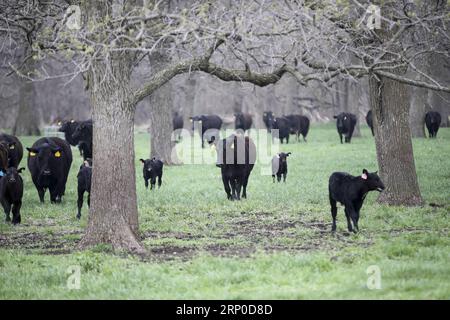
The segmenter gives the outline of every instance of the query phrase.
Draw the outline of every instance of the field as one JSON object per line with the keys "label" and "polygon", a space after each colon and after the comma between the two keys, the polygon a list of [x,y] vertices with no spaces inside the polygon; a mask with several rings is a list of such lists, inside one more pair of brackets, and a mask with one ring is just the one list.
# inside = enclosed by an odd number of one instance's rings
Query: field
{"label": "field", "polygon": [[[162,189],[151,192],[145,190],[139,158],[148,156],[149,138],[146,134],[136,134],[136,160],[138,200],[142,240],[149,252],[146,258],[111,252],[109,246],[100,246],[88,251],[76,251],[75,247],[86,225],[88,212],[85,204],[81,221],[76,220],[76,174],[82,161],[77,150],[73,149],[75,155],[65,197],[61,205],[50,205],[48,194],[44,205],[40,204],[28,170],[23,173],[26,189],[20,227],[0,222],[0,299],[111,299],[324,299],[328,298],[421,299],[450,299],[450,219],[450,129],[441,127],[437,140],[417,139],[413,141],[419,184],[426,203],[423,207],[408,208],[383,206],[376,203],[377,192],[369,193],[362,209],[359,234],[348,234],[342,206],[338,212],[338,232],[331,235],[331,221],[327,190],[327,178],[334,171],[346,171],[356,175],[366,168],[370,171],[377,170],[375,145],[368,129],[364,126],[361,138],[354,138],[351,144],[340,145],[334,125],[312,125],[307,143],[296,143],[291,135],[291,143],[280,148],[291,153],[286,184],[273,184],[271,176],[261,175],[261,163],[256,166],[250,178],[247,201],[233,202],[226,200],[218,168],[211,164],[165,167]],[[367,286],[367,267],[379,266],[382,287],[371,291]],[[69,290],[70,266],[80,266],[80,289]],[[23,137],[23,146],[30,146],[36,137]],[[199,139],[196,143],[196,151],[200,153]]]}

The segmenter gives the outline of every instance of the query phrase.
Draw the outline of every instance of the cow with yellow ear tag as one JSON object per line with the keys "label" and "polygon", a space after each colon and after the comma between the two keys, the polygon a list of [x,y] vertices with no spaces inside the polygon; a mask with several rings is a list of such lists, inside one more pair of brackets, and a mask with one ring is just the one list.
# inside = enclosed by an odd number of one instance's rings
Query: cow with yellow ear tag
{"label": "cow with yellow ear tag", "polygon": [[40,138],[30,147],[26,148],[28,152],[28,167],[39,196],[41,202],[44,202],[45,191],[48,189],[50,193],[50,199],[52,203],[61,203],[62,197],[65,193],[65,189],[68,176],[72,161],[72,154],[70,146],[66,141],[57,137]]}

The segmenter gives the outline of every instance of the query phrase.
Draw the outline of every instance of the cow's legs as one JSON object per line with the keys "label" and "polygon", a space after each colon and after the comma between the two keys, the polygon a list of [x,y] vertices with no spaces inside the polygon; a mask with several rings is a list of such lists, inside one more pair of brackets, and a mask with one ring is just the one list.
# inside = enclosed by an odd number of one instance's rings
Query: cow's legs
{"label": "cow's legs", "polygon": [[5,214],[5,221],[7,222],[11,221],[10,216],[11,205],[5,200],[7,199],[1,199],[1,201],[0,201],[3,207]]}
{"label": "cow's legs", "polygon": [[155,188],[156,182],[156,177],[152,177],[151,180],[151,185],[150,189],[153,190],[154,186]]}
{"label": "cow's legs", "polygon": [[54,203],[61,202],[61,200],[57,191],[58,188],[54,187],[49,187],[50,197],[51,203]]}
{"label": "cow's legs", "polygon": [[148,184],[148,179],[144,178],[145,180],[145,185],[146,189],[148,189],[149,183]]}
{"label": "cow's legs", "polygon": [[21,221],[20,210],[22,203],[23,202],[19,201],[15,203],[14,204],[12,210],[13,217],[12,222],[14,224],[20,224]]}
{"label": "cow's legs", "polygon": [[281,173],[279,174],[277,174],[277,181],[280,182],[281,182]]}
{"label": "cow's legs", "polygon": [[227,197],[230,201],[232,199],[230,186],[229,183],[229,179],[222,174],[222,177],[225,193],[226,191]]}
{"label": "cow's legs", "polygon": [[44,203],[45,192],[45,188],[39,187],[37,187],[37,189],[39,197],[41,203]]}
{"label": "cow's legs", "polygon": [[84,191],[83,189],[78,189],[78,198],[77,202],[78,208],[77,219],[80,219],[81,217],[81,210],[83,205]]}
{"label": "cow's legs", "polygon": [[286,181],[287,172],[285,173],[283,173],[283,182],[287,182]]}
{"label": "cow's legs", "polygon": [[336,202],[330,195],[329,199],[331,208],[331,213],[333,222],[332,223],[332,232],[335,232],[336,230],[336,226],[337,208]]}
{"label": "cow's legs", "polygon": [[158,175],[158,188],[160,188],[162,183],[162,173],[159,177]]}
{"label": "cow's legs", "polygon": [[350,218],[350,213],[348,208],[346,204],[345,209],[345,214],[347,219],[348,231],[350,232],[354,231],[353,230]]}
{"label": "cow's legs", "polygon": [[342,135],[340,132],[339,135],[341,144],[343,144]]}
{"label": "cow's legs", "polygon": [[236,199],[239,200],[240,200],[241,196],[241,192],[242,184],[241,178],[237,178],[239,179],[236,179],[235,185],[236,191]]}
{"label": "cow's legs", "polygon": [[243,181],[243,187],[242,198],[246,198],[245,199],[247,198],[246,191],[247,186],[248,182],[249,176],[246,176]]}
{"label": "cow's legs", "polygon": [[275,182],[275,175],[272,175],[273,181],[274,184]]}

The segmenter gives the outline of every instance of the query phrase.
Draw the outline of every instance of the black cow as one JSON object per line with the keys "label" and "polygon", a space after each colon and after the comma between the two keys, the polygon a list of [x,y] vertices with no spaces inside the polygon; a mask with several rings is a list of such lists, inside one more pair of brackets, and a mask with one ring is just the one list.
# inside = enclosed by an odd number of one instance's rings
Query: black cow
{"label": "black cow", "polygon": [[23,147],[21,143],[18,138],[12,135],[4,134],[0,134],[0,144],[4,144],[7,147],[8,151],[8,167],[13,167],[18,168],[19,165],[23,157]]}
{"label": "black cow", "polygon": [[337,124],[337,130],[340,138],[341,144],[343,143],[342,139],[342,135],[344,135],[346,143],[350,143],[357,120],[356,116],[354,114],[350,113],[341,113],[333,118],[337,119],[336,126]]}
{"label": "black cow", "polygon": [[91,190],[92,170],[92,159],[86,159],[80,167],[77,177],[78,183],[77,189],[78,193],[78,198],[77,202],[78,208],[77,219],[81,219],[81,210],[83,205],[84,197],[84,193],[86,192],[88,193],[87,202],[89,208],[90,206],[90,194]]}
{"label": "black cow", "polygon": [[[280,140],[281,144],[283,144],[283,140],[286,139],[286,143],[289,143],[290,127],[290,122],[288,118],[284,117],[276,117],[273,122],[272,129],[274,130],[278,130],[278,137]],[[274,133],[272,130],[272,134],[274,137]]]}
{"label": "black cow", "polygon": [[9,148],[4,144],[0,144],[0,177],[4,175],[3,174],[9,166],[8,165],[8,160]]}
{"label": "black cow", "polygon": [[274,118],[273,113],[272,111],[265,111],[263,114],[263,121],[266,126],[267,129],[269,133],[270,133],[273,127]]}
{"label": "black cow", "polygon": [[[60,126],[59,131],[64,133],[65,139],[70,145],[74,146],[78,146],[79,152],[80,150],[80,155],[84,157],[86,160],[89,155],[90,152],[86,143],[82,142],[81,143],[79,139],[74,139],[73,136],[77,127],[78,127],[81,122],[73,120],[69,120],[71,121],[59,121],[58,124]],[[87,152],[87,156],[85,157],[83,153]]]}
{"label": "black cow", "polygon": [[334,172],[329,179],[329,199],[331,207],[331,212],[333,220],[332,231],[336,231],[336,221],[337,209],[336,202],[339,202],[345,206],[345,212],[349,231],[358,232],[358,222],[362,205],[365,198],[368,192],[376,190],[380,192],[386,188],[376,172],[370,174],[365,168],[361,176],[353,176],[347,173],[339,172]]}
{"label": "black cow", "polygon": [[234,114],[235,118],[235,129],[237,130],[241,130],[245,132],[245,131],[250,129],[252,125],[253,121],[252,116],[253,115],[246,113],[239,112]]}
{"label": "black cow", "polygon": [[0,179],[0,203],[2,204],[6,217],[5,221],[7,222],[11,221],[10,214],[12,209],[12,224],[19,224],[21,221],[20,208],[21,210],[23,191],[23,181],[20,175],[19,175],[25,168],[16,169],[15,167],[9,167]]}
{"label": "black cow", "polygon": [[297,141],[300,141],[299,137],[301,133],[302,137],[303,135],[303,139],[306,143],[306,137],[308,133],[309,129],[310,121],[306,116],[298,115],[288,115],[284,117],[289,120],[290,130],[290,134],[295,134],[297,138]]}
{"label": "black cow", "polygon": [[93,149],[92,150],[93,142],[93,124],[92,120],[87,120],[79,123],[72,135],[72,139],[79,142],[79,146],[82,150],[84,160],[85,159],[92,159],[92,155]]}
{"label": "black cow", "polygon": [[372,114],[372,110],[371,111],[370,109],[366,115],[366,122],[367,124],[370,128],[373,136],[374,136],[373,121]]}
{"label": "black cow", "polygon": [[66,141],[57,137],[44,137],[36,141],[31,148],[27,148],[28,152],[28,166],[34,183],[39,195],[40,200],[43,204],[46,190],[48,188],[50,192],[50,198],[52,203],[60,203],[63,195],[64,196],[67,179],[72,161],[72,154],[70,146]]}
{"label": "black cow", "polygon": [[177,112],[176,111],[173,115],[172,121],[173,125],[173,130],[177,132],[178,136],[177,135],[177,140],[180,140],[181,138],[181,129],[183,129],[184,125],[184,121],[182,115],[181,115]]}
{"label": "black cow", "polygon": [[284,153],[282,152],[273,157],[272,162],[272,176],[274,184],[275,182],[275,176],[277,176],[277,181],[280,182],[281,180],[282,175],[283,177],[283,182],[286,182],[286,178],[288,170],[287,163],[287,157],[292,154],[290,153],[292,152]]}
{"label": "black cow", "polygon": [[158,179],[158,188],[160,188],[162,183],[163,167],[163,162],[155,157],[151,158],[153,159],[146,159],[148,160],[140,159],[140,160],[143,164],[143,177],[145,181],[145,186],[148,190],[148,180],[150,180],[151,188],[150,186],[151,191],[155,186],[157,177]]}
{"label": "black cow", "polygon": [[230,137],[220,140],[214,144],[217,152],[217,159],[216,166],[221,168],[221,174],[225,192],[226,192],[228,200],[240,200],[241,196],[241,188],[242,190],[242,197],[247,198],[246,191],[249,177],[256,160],[256,147],[251,138],[240,135],[233,134]]}
{"label": "black cow", "polygon": [[434,111],[429,111],[428,113],[427,111],[425,118],[425,122],[429,135],[430,138],[436,138],[437,133],[439,129],[441,121],[441,116],[438,112]]}
{"label": "black cow", "polygon": [[[202,142],[202,148],[204,148],[204,139],[206,138],[209,143],[216,141],[220,135],[220,131],[222,124],[222,120],[219,116],[215,115],[202,115],[190,117],[190,122],[192,122],[192,129],[194,132],[194,125],[196,121],[200,124],[201,131],[199,131]],[[205,137],[205,133],[207,134]]]}

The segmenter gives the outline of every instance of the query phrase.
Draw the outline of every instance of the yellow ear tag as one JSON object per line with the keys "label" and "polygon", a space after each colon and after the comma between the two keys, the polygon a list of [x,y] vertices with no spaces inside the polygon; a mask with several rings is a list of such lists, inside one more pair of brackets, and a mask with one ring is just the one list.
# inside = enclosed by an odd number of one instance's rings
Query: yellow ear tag
{"label": "yellow ear tag", "polygon": [[15,147],[16,146],[12,145],[10,147],[11,150],[15,149]]}
{"label": "yellow ear tag", "polygon": [[60,151],[58,151],[53,155],[56,155],[54,156],[58,158],[62,156],[61,155]]}
{"label": "yellow ear tag", "polygon": [[32,152],[31,152],[28,154],[32,157],[36,156],[36,153]]}

